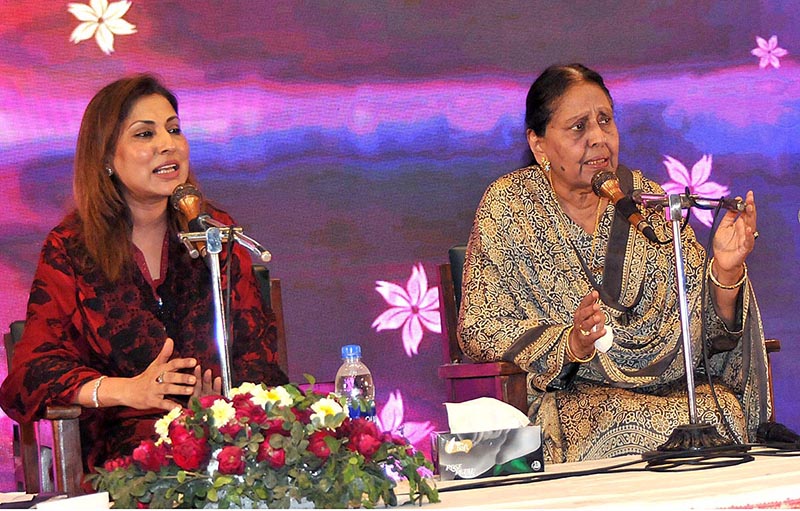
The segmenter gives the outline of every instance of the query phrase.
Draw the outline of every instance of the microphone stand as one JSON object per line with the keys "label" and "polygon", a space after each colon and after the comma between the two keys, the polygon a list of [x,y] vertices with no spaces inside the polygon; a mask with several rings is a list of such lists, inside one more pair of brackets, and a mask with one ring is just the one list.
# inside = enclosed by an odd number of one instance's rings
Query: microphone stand
{"label": "microphone stand", "polygon": [[230,227],[218,222],[207,215],[201,215],[198,219],[201,225],[208,226],[205,232],[199,232],[179,233],[179,240],[188,247],[192,247],[191,242],[205,241],[207,255],[206,259],[211,275],[212,298],[214,313],[214,334],[215,342],[220,358],[222,389],[223,396],[230,397],[231,387],[231,373],[227,319],[223,304],[222,283],[219,257],[223,242],[235,241],[257,255],[264,262],[269,262],[272,255],[257,242],[243,233],[241,227]]}
{"label": "microphone stand", "polygon": [[667,197],[669,209],[665,210],[666,217],[672,224],[674,252],[684,358],[687,386],[689,423],[677,426],[673,431],[667,441],[653,450],[642,454],[643,459],[659,464],[664,463],[664,453],[673,453],[678,457],[689,457],[703,454],[708,451],[724,455],[746,451],[746,446],[738,445],[720,435],[713,425],[698,421],[694,377],[694,369],[690,328],[690,319],[680,233],[683,205],[687,204],[686,196],[671,194]]}

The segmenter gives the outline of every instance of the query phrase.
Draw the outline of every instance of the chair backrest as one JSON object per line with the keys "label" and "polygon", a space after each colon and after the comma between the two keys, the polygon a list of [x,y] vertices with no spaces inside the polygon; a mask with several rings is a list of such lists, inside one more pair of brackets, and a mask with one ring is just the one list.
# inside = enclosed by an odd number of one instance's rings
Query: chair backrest
{"label": "chair backrest", "polygon": [[439,289],[440,297],[440,313],[444,330],[443,345],[444,364],[463,362],[465,357],[459,345],[457,334],[457,328],[458,314],[461,298],[464,262],[466,253],[466,245],[455,245],[448,250],[449,263],[439,265],[440,285]]}
{"label": "chair backrest", "polygon": [[282,302],[282,292],[280,279],[270,277],[269,270],[266,266],[259,264],[253,264],[253,270],[260,288],[262,299],[267,306],[272,310],[275,315],[276,328],[277,332],[277,350],[278,364],[284,373],[288,375],[288,366],[287,347],[284,317]]}
{"label": "chair backrest", "polygon": [[455,298],[456,313],[460,306],[462,292],[463,272],[466,254],[466,245],[455,245],[448,250],[448,256],[451,268]]}
{"label": "chair backrest", "polygon": [[[47,484],[42,485],[40,479],[40,454],[38,434],[38,430],[35,423],[28,423],[18,424],[14,423],[12,432],[14,456],[19,458],[19,465],[16,467],[18,490],[23,490],[29,493],[39,493]],[[10,323],[9,332],[4,335],[4,340],[8,369],[11,370],[11,363],[16,343],[21,339],[25,323],[22,319]]]}

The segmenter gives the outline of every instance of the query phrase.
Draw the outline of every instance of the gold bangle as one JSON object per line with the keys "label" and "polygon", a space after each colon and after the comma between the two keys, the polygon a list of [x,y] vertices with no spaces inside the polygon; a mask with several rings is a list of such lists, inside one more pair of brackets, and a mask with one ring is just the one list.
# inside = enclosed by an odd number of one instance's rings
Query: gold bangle
{"label": "gold bangle", "polygon": [[708,274],[709,278],[713,284],[722,289],[730,290],[735,289],[743,285],[748,276],[746,263],[743,263],[743,267],[744,269],[742,277],[735,283],[731,285],[727,285],[720,283],[714,274],[713,267],[714,257],[712,257],[709,263]]}
{"label": "gold bangle", "polygon": [[100,408],[100,403],[98,398],[98,394],[99,388],[102,382],[107,376],[103,375],[98,378],[95,382],[93,387],[92,398],[94,408]]}
{"label": "gold bangle", "polygon": [[587,363],[591,361],[595,356],[597,352],[597,348],[594,348],[591,354],[587,358],[583,359],[576,356],[571,349],[569,341],[570,335],[574,327],[569,327],[566,337],[566,351],[569,362],[583,363]]}

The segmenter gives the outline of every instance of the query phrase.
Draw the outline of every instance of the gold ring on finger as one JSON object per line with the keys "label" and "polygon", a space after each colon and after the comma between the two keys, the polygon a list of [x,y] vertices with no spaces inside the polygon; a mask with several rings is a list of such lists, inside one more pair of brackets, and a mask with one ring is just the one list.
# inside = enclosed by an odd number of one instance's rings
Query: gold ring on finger
{"label": "gold ring on finger", "polygon": [[159,385],[160,384],[164,383],[164,380],[165,372],[161,372],[156,379],[156,381]]}

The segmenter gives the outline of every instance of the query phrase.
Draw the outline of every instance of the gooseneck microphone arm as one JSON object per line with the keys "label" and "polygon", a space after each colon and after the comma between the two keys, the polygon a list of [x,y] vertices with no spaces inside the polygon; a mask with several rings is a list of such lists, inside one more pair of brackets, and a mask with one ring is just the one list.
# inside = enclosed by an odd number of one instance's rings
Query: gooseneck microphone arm
{"label": "gooseneck microphone arm", "polygon": [[[746,204],[743,200],[736,198],[709,198],[691,194],[683,194],[679,196],[682,208],[695,207],[699,209],[710,210],[720,207],[731,211],[744,212]],[[631,195],[632,200],[646,208],[652,208],[660,210],[669,206],[669,196],[664,194],[649,194],[645,193],[641,190],[634,190]]]}
{"label": "gooseneck microphone arm", "polygon": [[233,236],[234,240],[241,245],[249,250],[263,262],[266,263],[271,260],[271,253],[258,243],[257,241],[243,233],[241,227],[229,227],[222,223],[215,220],[208,215],[204,214],[201,221],[206,225],[216,227],[223,231],[229,230],[228,236]]}
{"label": "gooseneck microphone arm", "polygon": [[231,227],[214,220],[210,215],[200,212],[202,201],[202,195],[196,187],[188,183],[183,183],[176,187],[170,199],[172,207],[181,212],[189,221],[189,230],[198,232],[200,236],[192,236],[196,233],[183,233],[180,240],[189,248],[190,242],[196,242],[198,249],[188,249],[194,259],[200,255],[205,256],[205,245],[202,241],[208,228],[213,227],[220,229],[223,243],[231,238],[257,256],[262,262],[266,263],[270,261],[272,257],[271,253],[255,240],[244,234],[241,227]]}

